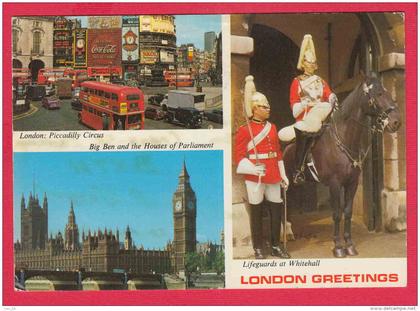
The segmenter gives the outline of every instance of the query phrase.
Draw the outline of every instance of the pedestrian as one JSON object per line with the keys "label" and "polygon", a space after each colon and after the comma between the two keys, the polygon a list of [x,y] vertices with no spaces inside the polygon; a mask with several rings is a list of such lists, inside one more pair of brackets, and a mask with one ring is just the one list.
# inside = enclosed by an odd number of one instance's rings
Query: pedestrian
{"label": "pedestrian", "polygon": [[103,130],[108,130],[109,128],[109,119],[108,114],[104,113],[102,113],[102,120],[103,126]]}
{"label": "pedestrian", "polygon": [[276,126],[267,121],[270,114],[270,106],[266,98],[262,93],[256,92],[253,76],[247,76],[245,80],[244,109],[246,113],[247,123],[239,128],[235,137],[235,161],[237,165],[237,173],[244,176],[249,206],[251,234],[254,253],[256,259],[264,259],[262,235],[263,229],[262,219],[264,207],[269,210],[271,217],[271,255],[283,258],[291,258],[280,242],[282,198],[281,197],[281,185],[287,187],[289,182],[285,172],[280,145],[277,135]]}
{"label": "pedestrian", "polygon": [[[290,104],[296,123],[280,130],[279,135],[280,140],[287,142],[296,139],[295,172],[293,176],[293,180],[294,184],[302,184],[305,180],[305,176],[304,171],[307,155],[312,143],[314,135],[321,129],[322,123],[329,115],[337,101],[337,97],[331,90],[327,83],[320,77],[314,74],[318,68],[314,44],[311,35],[306,34],[302,42],[297,67],[304,73],[294,78],[290,88]],[[314,169],[313,163],[307,167]]]}

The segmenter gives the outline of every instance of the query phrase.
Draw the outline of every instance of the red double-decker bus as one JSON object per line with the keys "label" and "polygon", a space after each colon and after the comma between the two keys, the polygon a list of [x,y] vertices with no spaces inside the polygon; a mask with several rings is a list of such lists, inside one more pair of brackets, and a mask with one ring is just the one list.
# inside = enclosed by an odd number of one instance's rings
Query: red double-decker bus
{"label": "red double-decker bus", "polygon": [[31,82],[31,73],[30,69],[26,68],[13,68],[12,75],[13,80],[16,81],[17,84],[21,85],[30,84]]}
{"label": "red double-decker bus", "polygon": [[64,72],[64,77],[67,77],[72,79],[72,86],[73,88],[78,87],[80,87],[81,83],[84,81],[88,80],[88,77],[87,70],[83,69],[78,69],[66,68]]}
{"label": "red double-decker bus", "polygon": [[37,82],[40,85],[53,84],[58,79],[63,77],[65,69],[55,68],[43,68],[38,71]]}
{"label": "red double-decker bus", "polygon": [[122,78],[122,68],[118,66],[111,66],[107,67],[88,67],[87,70],[87,74],[89,78],[94,78],[101,81],[107,81],[111,80],[112,77],[115,77]]}
{"label": "red double-decker bus", "polygon": [[164,73],[164,77],[167,82],[168,82],[169,86],[186,87],[190,87],[194,86],[194,82],[191,73],[187,73],[171,71],[165,71]]}
{"label": "red double-decker bus", "polygon": [[144,128],[144,96],[142,91],[137,88],[101,82],[91,81],[82,82],[79,97],[82,109],[79,115],[79,121],[92,129],[101,130],[135,130]]}

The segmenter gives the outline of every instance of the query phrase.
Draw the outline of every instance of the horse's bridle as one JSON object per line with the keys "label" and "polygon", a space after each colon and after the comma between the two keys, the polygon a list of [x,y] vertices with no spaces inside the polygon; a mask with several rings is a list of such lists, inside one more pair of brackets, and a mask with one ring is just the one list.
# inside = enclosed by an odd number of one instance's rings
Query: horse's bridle
{"label": "horse's bridle", "polygon": [[[390,105],[386,110],[382,110],[378,104],[376,97],[370,94],[370,90],[372,89],[373,85],[367,86],[365,82],[363,85],[363,92],[365,96],[368,96],[368,104],[369,110],[366,114],[373,118],[376,118],[374,122],[369,126],[364,124],[357,120],[353,118],[351,119],[363,127],[368,128],[374,133],[383,133],[389,121],[389,114],[398,108],[394,105]],[[365,152],[359,151],[356,159],[353,155],[353,151],[343,143],[338,133],[338,130],[333,116],[332,115],[333,131],[333,135],[335,139],[338,146],[349,159],[352,163],[353,167],[361,169],[364,162],[370,150],[371,146],[370,144]],[[394,100],[393,103],[397,103]]]}
{"label": "horse's bridle", "polygon": [[[389,121],[389,114],[393,111],[397,109],[396,105],[391,105],[387,109],[383,110],[378,105],[376,96],[372,96],[370,91],[374,85],[367,86],[365,82],[363,85],[363,91],[366,96],[368,96],[368,106],[370,111],[366,114],[375,119],[370,126],[372,132],[379,133],[383,133]],[[394,104],[397,102],[393,101]]]}

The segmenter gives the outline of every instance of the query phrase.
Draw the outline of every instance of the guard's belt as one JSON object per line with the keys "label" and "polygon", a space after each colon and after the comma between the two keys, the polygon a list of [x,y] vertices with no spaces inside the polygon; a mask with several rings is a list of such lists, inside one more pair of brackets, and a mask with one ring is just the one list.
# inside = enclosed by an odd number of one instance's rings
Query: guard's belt
{"label": "guard's belt", "polygon": [[249,159],[256,160],[258,157],[259,161],[261,159],[267,159],[276,158],[277,156],[277,152],[268,152],[270,153],[266,153],[262,154],[263,153],[255,154],[249,154]]}

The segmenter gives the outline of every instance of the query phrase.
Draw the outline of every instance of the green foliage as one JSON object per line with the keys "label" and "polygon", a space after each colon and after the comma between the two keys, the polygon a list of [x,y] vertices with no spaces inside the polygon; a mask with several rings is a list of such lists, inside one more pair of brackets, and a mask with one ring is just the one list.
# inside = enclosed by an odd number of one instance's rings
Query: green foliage
{"label": "green foliage", "polygon": [[185,259],[185,268],[187,273],[204,272],[215,272],[218,274],[223,273],[225,269],[224,255],[224,251],[213,251],[215,252],[201,253],[194,253],[196,252],[187,253]]}

